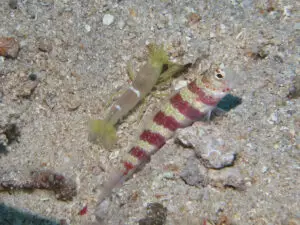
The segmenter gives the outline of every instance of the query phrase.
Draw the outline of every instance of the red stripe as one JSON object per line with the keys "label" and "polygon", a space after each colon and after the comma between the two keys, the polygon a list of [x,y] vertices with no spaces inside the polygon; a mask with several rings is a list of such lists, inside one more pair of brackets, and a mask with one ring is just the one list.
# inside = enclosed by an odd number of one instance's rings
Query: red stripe
{"label": "red stripe", "polygon": [[140,135],[140,139],[147,142],[152,145],[156,146],[158,148],[162,147],[165,143],[165,138],[161,135],[159,133],[155,133],[148,130],[146,130]]}
{"label": "red stripe", "polygon": [[153,120],[153,121],[159,125],[161,125],[168,129],[172,131],[174,131],[182,126],[180,124],[174,117],[170,116],[166,116],[162,111],[159,111],[155,116]]}
{"label": "red stripe", "polygon": [[122,173],[125,175],[127,175],[128,172],[134,168],[134,165],[131,163],[127,161],[124,161],[123,164],[125,168],[125,171]]}
{"label": "red stripe", "polygon": [[213,98],[212,96],[207,96],[205,92],[200,88],[197,85],[195,81],[193,81],[188,85],[188,89],[192,92],[198,95],[198,96],[197,100],[203,102],[205,104],[213,106],[217,105],[220,100],[220,99]]}
{"label": "red stripe", "polygon": [[198,110],[192,107],[188,102],[183,100],[180,94],[181,93],[177,93],[177,94],[173,96],[170,100],[170,101],[174,108],[175,108],[182,114],[188,118],[192,120],[198,120],[203,117],[203,113],[202,113]]}
{"label": "red stripe", "polygon": [[141,148],[137,146],[136,146],[132,148],[131,147],[130,154],[133,156],[139,159],[140,160],[148,160],[150,158],[148,154]]}

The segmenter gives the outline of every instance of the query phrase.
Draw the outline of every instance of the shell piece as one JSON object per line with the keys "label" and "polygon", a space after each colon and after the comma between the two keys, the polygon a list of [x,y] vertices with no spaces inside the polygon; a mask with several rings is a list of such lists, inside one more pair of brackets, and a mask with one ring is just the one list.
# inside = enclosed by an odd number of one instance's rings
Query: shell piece
{"label": "shell piece", "polygon": [[14,38],[10,37],[0,37],[0,56],[15,58],[17,57],[19,50],[20,46],[19,44]]}

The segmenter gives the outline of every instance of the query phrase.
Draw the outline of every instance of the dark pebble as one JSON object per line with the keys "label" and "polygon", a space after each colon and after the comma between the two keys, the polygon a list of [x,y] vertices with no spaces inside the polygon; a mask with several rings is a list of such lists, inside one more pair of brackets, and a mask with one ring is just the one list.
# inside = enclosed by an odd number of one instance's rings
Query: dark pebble
{"label": "dark pebble", "polygon": [[37,80],[37,75],[33,73],[32,73],[28,76],[29,80],[33,81]]}
{"label": "dark pebble", "polygon": [[0,154],[7,154],[8,152],[6,146],[2,143],[0,141]]}

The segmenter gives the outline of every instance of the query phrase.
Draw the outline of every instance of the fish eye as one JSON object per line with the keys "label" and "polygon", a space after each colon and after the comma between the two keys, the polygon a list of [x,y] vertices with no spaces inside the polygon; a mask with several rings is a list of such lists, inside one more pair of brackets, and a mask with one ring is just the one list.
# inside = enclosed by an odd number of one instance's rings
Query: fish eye
{"label": "fish eye", "polygon": [[223,79],[224,77],[224,75],[220,73],[218,73],[214,76],[218,79]]}

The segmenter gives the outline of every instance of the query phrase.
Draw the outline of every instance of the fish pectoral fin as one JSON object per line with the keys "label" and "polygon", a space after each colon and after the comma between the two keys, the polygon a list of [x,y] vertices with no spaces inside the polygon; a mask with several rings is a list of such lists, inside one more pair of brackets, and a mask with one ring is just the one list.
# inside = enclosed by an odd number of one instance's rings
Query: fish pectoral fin
{"label": "fish pectoral fin", "polygon": [[89,133],[88,138],[90,142],[94,143],[99,144],[108,149],[112,148],[113,145],[116,144],[117,140],[116,130],[112,123],[109,122],[105,120],[90,120],[89,123]]}
{"label": "fish pectoral fin", "polygon": [[156,84],[157,85],[164,84],[173,78],[174,78],[180,75],[180,73],[185,72],[192,64],[190,63],[182,65],[180,64],[172,63],[168,63],[170,64],[165,64],[167,65],[167,69],[162,73],[160,75]]}

